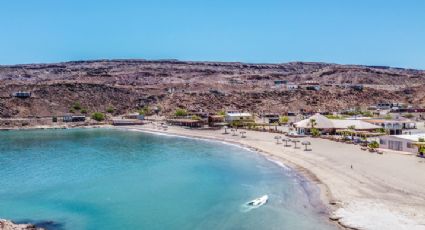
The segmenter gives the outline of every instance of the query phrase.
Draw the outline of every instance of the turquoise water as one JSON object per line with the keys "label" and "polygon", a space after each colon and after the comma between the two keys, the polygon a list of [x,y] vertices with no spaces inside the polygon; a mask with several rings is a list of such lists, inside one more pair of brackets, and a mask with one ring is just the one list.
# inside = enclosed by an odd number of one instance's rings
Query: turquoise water
{"label": "turquoise water", "polygon": [[[70,130],[10,131],[0,133],[0,218],[10,219],[20,222],[30,221],[45,226],[49,229],[334,229],[319,212],[323,210],[314,207],[317,200],[306,194],[311,193],[317,197],[317,189],[298,177],[290,170],[280,166],[251,151],[234,146],[217,142],[177,137],[107,129],[76,129]],[[265,194],[270,195],[269,203],[259,208],[250,210],[242,204]]]}

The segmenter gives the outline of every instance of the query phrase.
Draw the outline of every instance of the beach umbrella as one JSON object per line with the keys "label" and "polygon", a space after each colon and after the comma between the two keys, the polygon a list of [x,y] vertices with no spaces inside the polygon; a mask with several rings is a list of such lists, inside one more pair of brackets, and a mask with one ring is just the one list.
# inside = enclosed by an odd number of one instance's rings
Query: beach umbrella
{"label": "beach umbrella", "polygon": [[310,145],[312,144],[308,141],[303,141],[301,144],[305,146],[304,152],[305,151],[309,151],[312,149],[308,149],[308,145]]}
{"label": "beach umbrella", "polygon": [[276,140],[276,144],[277,144],[281,143],[278,141],[283,137],[279,136],[275,136],[274,139]]}
{"label": "beach umbrella", "polygon": [[224,128],[224,134],[228,134],[227,130],[228,128],[226,125]]}
{"label": "beach umbrella", "polygon": [[293,144],[294,142],[294,147],[295,149],[298,148],[297,145],[297,143],[301,142],[298,140],[292,140]]}
{"label": "beach umbrella", "polygon": [[243,134],[246,134],[246,131],[241,131],[240,133],[242,138],[246,138],[247,137]]}
{"label": "beach umbrella", "polygon": [[285,144],[284,146],[286,147],[290,147],[291,146],[287,143],[292,141],[290,138],[286,138],[285,140],[284,138]]}
{"label": "beach umbrella", "polygon": [[232,128],[231,131],[233,133],[232,136],[237,136],[236,130],[237,131],[236,129]]}

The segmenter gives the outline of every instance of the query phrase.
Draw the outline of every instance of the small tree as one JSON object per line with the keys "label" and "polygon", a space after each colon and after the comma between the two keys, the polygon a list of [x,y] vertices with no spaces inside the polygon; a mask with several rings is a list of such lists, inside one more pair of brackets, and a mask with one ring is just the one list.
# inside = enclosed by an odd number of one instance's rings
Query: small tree
{"label": "small tree", "polygon": [[317,129],[316,128],[312,128],[310,131],[312,136],[315,137],[321,136],[320,135],[320,131]]}
{"label": "small tree", "polygon": [[283,124],[287,124],[289,121],[289,117],[285,116],[280,116],[279,119],[279,123]]}
{"label": "small tree", "polygon": [[147,106],[145,106],[138,111],[139,115],[144,115],[146,116],[150,114],[151,112],[150,108]]}
{"label": "small tree", "polygon": [[105,114],[104,114],[100,112],[96,112],[92,114],[91,118],[95,120],[100,122],[101,121],[105,120]]}
{"label": "small tree", "polygon": [[179,108],[177,110],[176,108],[175,115],[176,116],[178,117],[187,116],[187,110]]}
{"label": "small tree", "polygon": [[317,123],[315,119],[310,119],[311,130],[312,129],[316,128],[315,127],[316,124],[317,126]]}
{"label": "small tree", "polygon": [[380,145],[379,144],[377,141],[371,141],[373,142],[369,143],[368,147],[372,149],[373,150],[377,149],[377,147],[378,149]]}

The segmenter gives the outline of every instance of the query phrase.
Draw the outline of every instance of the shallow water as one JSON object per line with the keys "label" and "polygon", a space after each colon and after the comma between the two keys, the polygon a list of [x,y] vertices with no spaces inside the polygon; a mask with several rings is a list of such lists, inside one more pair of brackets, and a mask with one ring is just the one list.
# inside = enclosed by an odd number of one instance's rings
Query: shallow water
{"label": "shallow water", "polygon": [[[312,203],[317,203],[317,188],[308,184],[289,169],[280,166],[251,151],[234,146],[217,142],[108,129],[75,129],[69,130],[14,131],[0,132],[0,218],[39,223],[49,229],[335,229]],[[249,210],[244,203],[265,194],[269,194],[269,203],[258,208]],[[313,197],[307,193],[314,193]]]}

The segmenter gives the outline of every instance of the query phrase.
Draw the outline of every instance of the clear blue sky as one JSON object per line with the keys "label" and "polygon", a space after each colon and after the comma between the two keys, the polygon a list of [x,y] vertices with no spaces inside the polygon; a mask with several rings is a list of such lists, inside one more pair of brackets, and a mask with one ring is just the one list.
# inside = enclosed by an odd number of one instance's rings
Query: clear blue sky
{"label": "clear blue sky", "polygon": [[294,61],[314,61],[350,64],[383,65],[425,69],[425,0],[417,0],[255,0],[122,0],[2,0],[0,4],[0,64],[35,63],[91,59],[133,58],[255,62],[260,63],[278,63]]}

